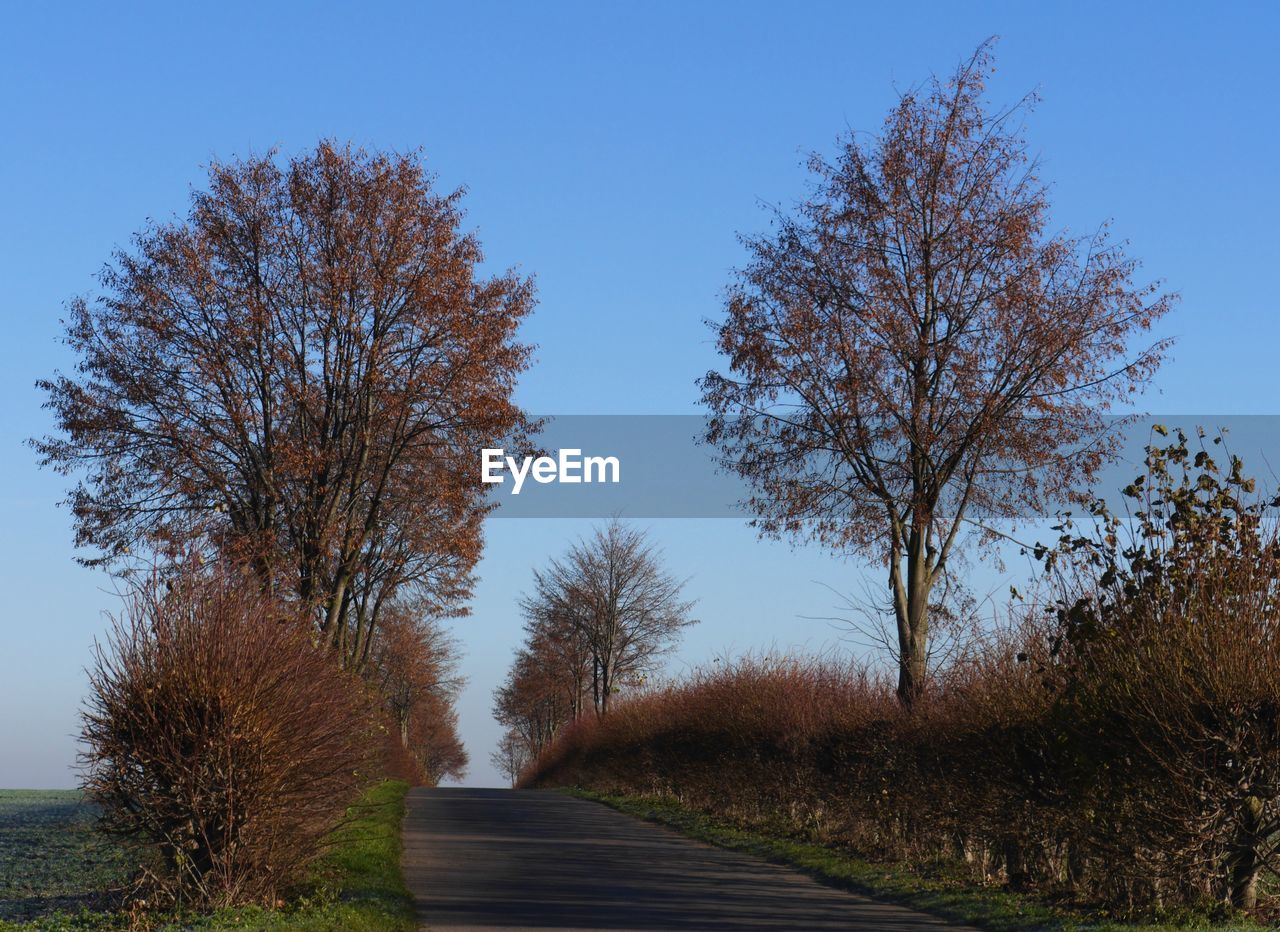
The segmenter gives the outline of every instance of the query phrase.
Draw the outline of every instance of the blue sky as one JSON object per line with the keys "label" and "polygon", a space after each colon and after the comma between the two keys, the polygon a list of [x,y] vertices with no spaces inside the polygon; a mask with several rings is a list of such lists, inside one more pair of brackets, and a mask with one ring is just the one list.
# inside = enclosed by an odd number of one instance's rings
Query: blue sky
{"label": "blue sky", "polygon": [[[89,647],[114,599],[109,580],[74,566],[61,477],[40,473],[22,440],[48,427],[33,381],[71,363],[57,340],[63,302],[92,288],[94,271],[148,219],[180,213],[210,157],[311,147],[322,136],[390,150],[422,147],[444,186],[467,185],[467,210],[495,269],[514,265],[537,276],[541,304],[525,335],[540,351],[518,394],[529,409],[549,413],[694,413],[694,378],[716,363],[704,318],[715,315],[729,269],[743,257],[734,235],[766,226],[765,204],[790,204],[805,192],[804,152],[829,152],[844,129],[877,130],[898,89],[951,67],[990,34],[1001,35],[992,100],[1008,102],[1035,88],[1044,97],[1027,130],[1054,187],[1055,220],[1079,231],[1110,217],[1152,278],[1164,278],[1184,299],[1162,328],[1179,341],[1144,408],[1165,413],[1271,413],[1280,317],[1271,276],[1280,258],[1275,161],[1280,139],[1273,66],[1280,21],[1274,5],[1062,3],[957,4],[751,3],[546,4],[218,4],[199,14],[181,4],[7,5],[0,14],[0,477],[0,578],[6,598],[0,654],[0,786],[70,786],[76,719]],[[857,590],[864,567],[818,552],[756,542],[750,530],[733,520],[649,522],[675,570],[689,577],[703,623],[688,637],[675,669],[721,652],[790,645],[840,650],[831,626],[804,617],[829,613],[830,587]],[[518,638],[514,601],[535,566],[587,527],[585,521],[493,520],[472,617],[456,625],[472,683],[461,706],[476,784],[497,782],[486,760],[497,734],[488,700]]]}

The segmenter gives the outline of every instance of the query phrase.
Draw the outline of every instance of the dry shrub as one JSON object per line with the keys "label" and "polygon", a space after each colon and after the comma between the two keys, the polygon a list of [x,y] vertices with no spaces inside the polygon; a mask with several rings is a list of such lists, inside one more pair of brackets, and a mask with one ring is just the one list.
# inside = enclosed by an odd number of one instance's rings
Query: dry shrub
{"label": "dry shrub", "polygon": [[994,639],[909,712],[899,706],[892,685],[855,667],[813,660],[745,660],[697,673],[688,681],[632,697],[603,718],[585,717],[565,729],[523,776],[523,786],[580,785],[607,792],[675,796],[687,805],[743,824],[853,849],[864,856],[922,864],[945,860],[967,869],[976,881],[996,880],[1123,908],[1230,900],[1247,906],[1272,845],[1280,807],[1280,753],[1275,684],[1280,681],[1280,645],[1258,642],[1258,629],[1237,612],[1193,635],[1191,626],[1154,640],[1109,638],[1086,681],[1070,680],[1045,666],[1051,660],[1044,629],[1034,624]]}
{"label": "dry shrub", "polygon": [[103,828],[137,846],[143,859],[138,891],[149,898],[201,907],[273,901],[323,849],[324,839],[370,774],[373,737],[365,694],[356,680],[340,671],[331,650],[313,646],[309,626],[286,606],[263,594],[253,580],[234,572],[185,572],[163,584],[155,580],[134,595],[95,654],[83,727],[83,788],[101,810]]}
{"label": "dry shrub", "polygon": [[[1181,430],[1171,440],[1146,447],[1146,471],[1123,490],[1128,518],[1115,517],[1106,501],[1092,503],[1093,531],[1077,535],[1069,521],[1049,563],[1058,586],[1056,658],[1043,666],[1062,685],[1056,731],[1089,781],[1076,794],[1090,821],[1084,844],[1105,865],[1110,898],[1133,902],[1224,900],[1246,908],[1256,905],[1259,876],[1266,865],[1275,866],[1280,818],[1280,538],[1276,527],[1280,499],[1258,495],[1239,458],[1227,452],[1221,433],[1210,441],[1202,430],[1197,445]],[[1167,438],[1170,432],[1157,425],[1152,432]]]}
{"label": "dry shrub", "polygon": [[1126,604],[1121,624],[1077,650],[1079,667],[1063,692],[1057,726],[1087,782],[1075,795],[1089,814],[1088,847],[1099,862],[1107,864],[1113,899],[1165,901],[1227,900],[1243,906],[1255,905],[1260,872],[1275,855],[1280,824],[1280,630],[1276,625],[1276,563],[1214,558],[1181,581],[1178,598],[1146,598]]}
{"label": "dry shrub", "polygon": [[525,785],[578,784],[612,792],[674,795],[693,807],[735,820],[854,848],[865,856],[923,862],[945,859],[966,865],[976,879],[1030,886],[1124,909],[1229,903],[1247,908],[1257,905],[1261,876],[1280,856],[1280,537],[1274,516],[1280,501],[1258,498],[1234,456],[1225,471],[1181,434],[1166,447],[1148,447],[1147,473],[1124,491],[1135,504],[1131,527],[1095,501],[1088,535],[1065,525],[1060,545],[1040,554],[1051,567],[1040,606],[976,645],[936,677],[934,689],[904,711],[889,685],[854,666],[799,659],[751,659],[724,665],[620,703],[603,720],[585,719],[564,730],[524,774]]}
{"label": "dry shrub", "polygon": [[398,732],[384,715],[380,729],[380,745],[379,756],[381,764],[381,774],[388,779],[399,780],[414,785],[426,784],[426,776],[421,763],[402,742]]}
{"label": "dry shrub", "polygon": [[[893,689],[857,666],[787,658],[746,658],[694,673],[690,680],[631,696],[603,718],[587,716],[566,727],[523,777],[522,784],[578,783],[612,791],[676,796],[690,805],[756,824],[786,823],[825,837],[857,837],[871,843],[881,834],[864,816],[875,813],[880,779],[863,765],[874,758],[885,764],[887,759],[873,750],[902,717]],[[856,786],[855,796],[874,783],[874,798],[853,803],[844,793]],[[858,809],[859,819],[848,819],[852,807]]]}

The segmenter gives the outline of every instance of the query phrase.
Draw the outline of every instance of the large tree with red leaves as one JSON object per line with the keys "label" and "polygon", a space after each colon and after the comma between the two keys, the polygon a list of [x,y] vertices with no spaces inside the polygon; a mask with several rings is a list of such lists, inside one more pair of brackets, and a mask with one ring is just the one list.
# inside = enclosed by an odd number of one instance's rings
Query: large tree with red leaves
{"label": "large tree with red leaves", "polygon": [[471,585],[486,506],[475,463],[477,449],[511,443],[528,425],[510,395],[531,351],[517,340],[517,329],[534,304],[531,282],[512,273],[482,278],[479,242],[461,229],[460,192],[438,193],[418,157],[354,151],[327,144],[284,164],[271,156],[211,165],[207,189],[194,192],[186,220],[150,226],[102,272],[100,293],[72,303],[66,339],[79,361],[75,372],[43,382],[59,432],[36,443],[47,465],[83,476],[70,497],[79,545],[94,549],[90,562],[118,563],[133,551],[164,555],[212,549],[253,566],[265,586],[294,596],[312,608],[319,629],[354,667],[367,661],[379,614],[400,592],[413,591],[434,614],[458,610]]}
{"label": "large tree with red leaves", "polygon": [[1167,347],[1159,340],[1135,350],[1134,341],[1169,309],[1172,298],[1135,282],[1136,263],[1103,230],[1080,238],[1051,230],[1048,195],[1016,125],[1029,100],[1001,113],[990,110],[982,99],[992,60],[986,45],[948,80],[935,80],[902,96],[878,137],[846,137],[834,163],[814,157],[815,191],[793,214],[780,216],[775,234],[748,240],[752,258],[730,290],[717,341],[728,367],[708,374],[700,383],[712,416],[706,437],[753,487],[749,503],[764,534],[797,536],[885,561],[896,629],[900,698],[910,704],[926,685],[931,599],[968,524],[1040,513],[1095,473],[1114,448],[1106,413],[1113,402],[1130,396],[1152,376]]}

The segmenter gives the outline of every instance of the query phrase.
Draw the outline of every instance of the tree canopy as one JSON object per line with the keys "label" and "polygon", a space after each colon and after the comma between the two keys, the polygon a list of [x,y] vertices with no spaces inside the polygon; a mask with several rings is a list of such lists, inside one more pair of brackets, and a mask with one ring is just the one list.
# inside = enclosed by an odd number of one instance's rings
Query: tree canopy
{"label": "tree canopy", "polygon": [[315,151],[281,163],[271,155],[211,165],[207,189],[193,192],[186,219],[149,226],[104,269],[99,294],[71,302],[66,341],[79,359],[76,371],[42,382],[59,431],[35,443],[46,464],[82,478],[70,496],[79,545],[93,549],[87,561],[118,565],[138,548],[165,555],[194,547],[214,550],[253,566],[265,584],[314,606],[318,626],[354,665],[367,661],[378,614],[398,593],[410,588],[435,613],[460,611],[481,546],[481,520],[489,507],[475,473],[475,450],[512,442],[529,424],[510,398],[517,376],[528,364],[530,348],[517,340],[517,329],[534,305],[532,283],[512,272],[483,278],[478,240],[461,230],[461,191],[439,194],[418,156],[377,154],[322,143]]}
{"label": "tree canopy", "polygon": [[815,190],[793,213],[780,213],[775,233],[746,240],[751,259],[729,289],[725,316],[715,329],[727,365],[699,382],[712,416],[705,439],[718,446],[728,467],[751,482],[750,505],[764,534],[804,538],[885,561],[897,630],[901,696],[908,702],[923,689],[931,594],[967,524],[1041,513],[1093,475],[1113,450],[1107,410],[1145,385],[1167,349],[1160,339],[1134,350],[1134,341],[1168,310],[1173,298],[1135,280],[1137,265],[1103,228],[1083,238],[1051,229],[1048,194],[1017,125],[1031,100],[999,112],[986,106],[983,87],[993,65],[985,45],[948,80],[936,79],[902,96],[877,137],[849,134],[833,162],[814,156]]}

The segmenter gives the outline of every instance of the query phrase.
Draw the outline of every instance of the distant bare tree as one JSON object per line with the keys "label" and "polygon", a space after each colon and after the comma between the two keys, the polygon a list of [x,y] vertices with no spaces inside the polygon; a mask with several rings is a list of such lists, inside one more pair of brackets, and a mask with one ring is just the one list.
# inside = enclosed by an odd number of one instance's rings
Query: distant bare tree
{"label": "distant bare tree", "polygon": [[499,745],[490,758],[492,764],[507,777],[513,787],[516,785],[521,774],[532,760],[528,746],[515,731],[508,730],[500,740]]}
{"label": "distant bare tree", "polygon": [[643,533],[615,519],[571,547],[567,554],[536,573],[533,593],[521,600],[526,636],[502,686],[495,693],[494,716],[506,729],[500,748],[491,759],[514,780],[553,741],[562,726],[581,717],[589,705],[598,717],[607,714],[612,697],[626,682],[641,680],[674,645],[684,628],[696,622],[690,615],[693,603],[682,599],[683,584],[663,568],[660,554]]}
{"label": "distant bare tree", "polygon": [[521,610],[525,619],[525,649],[546,672],[543,676],[556,696],[557,704],[565,708],[568,720],[577,719],[591,700],[595,653],[590,626],[582,624],[579,612],[565,592],[543,586],[535,573],[535,592],[521,600]]}
{"label": "distant bare tree", "polygon": [[507,729],[506,734],[522,748],[521,759],[526,762],[536,757],[553,738],[562,726],[576,717],[573,704],[566,690],[566,678],[562,669],[556,666],[556,655],[544,650],[545,644],[534,643],[518,652],[505,680],[495,694],[494,717]]}
{"label": "distant bare tree", "polygon": [[662,567],[661,555],[642,532],[614,519],[587,539],[578,541],[561,560],[552,560],[546,570],[535,572],[535,593],[525,604],[526,614],[545,619],[547,627],[561,629],[560,642],[583,646],[589,659],[590,690],[594,709],[599,716],[607,712],[612,697],[627,679],[643,677],[662,655],[673,649],[683,629],[696,622],[690,615],[694,603],[682,599],[683,583]]}

